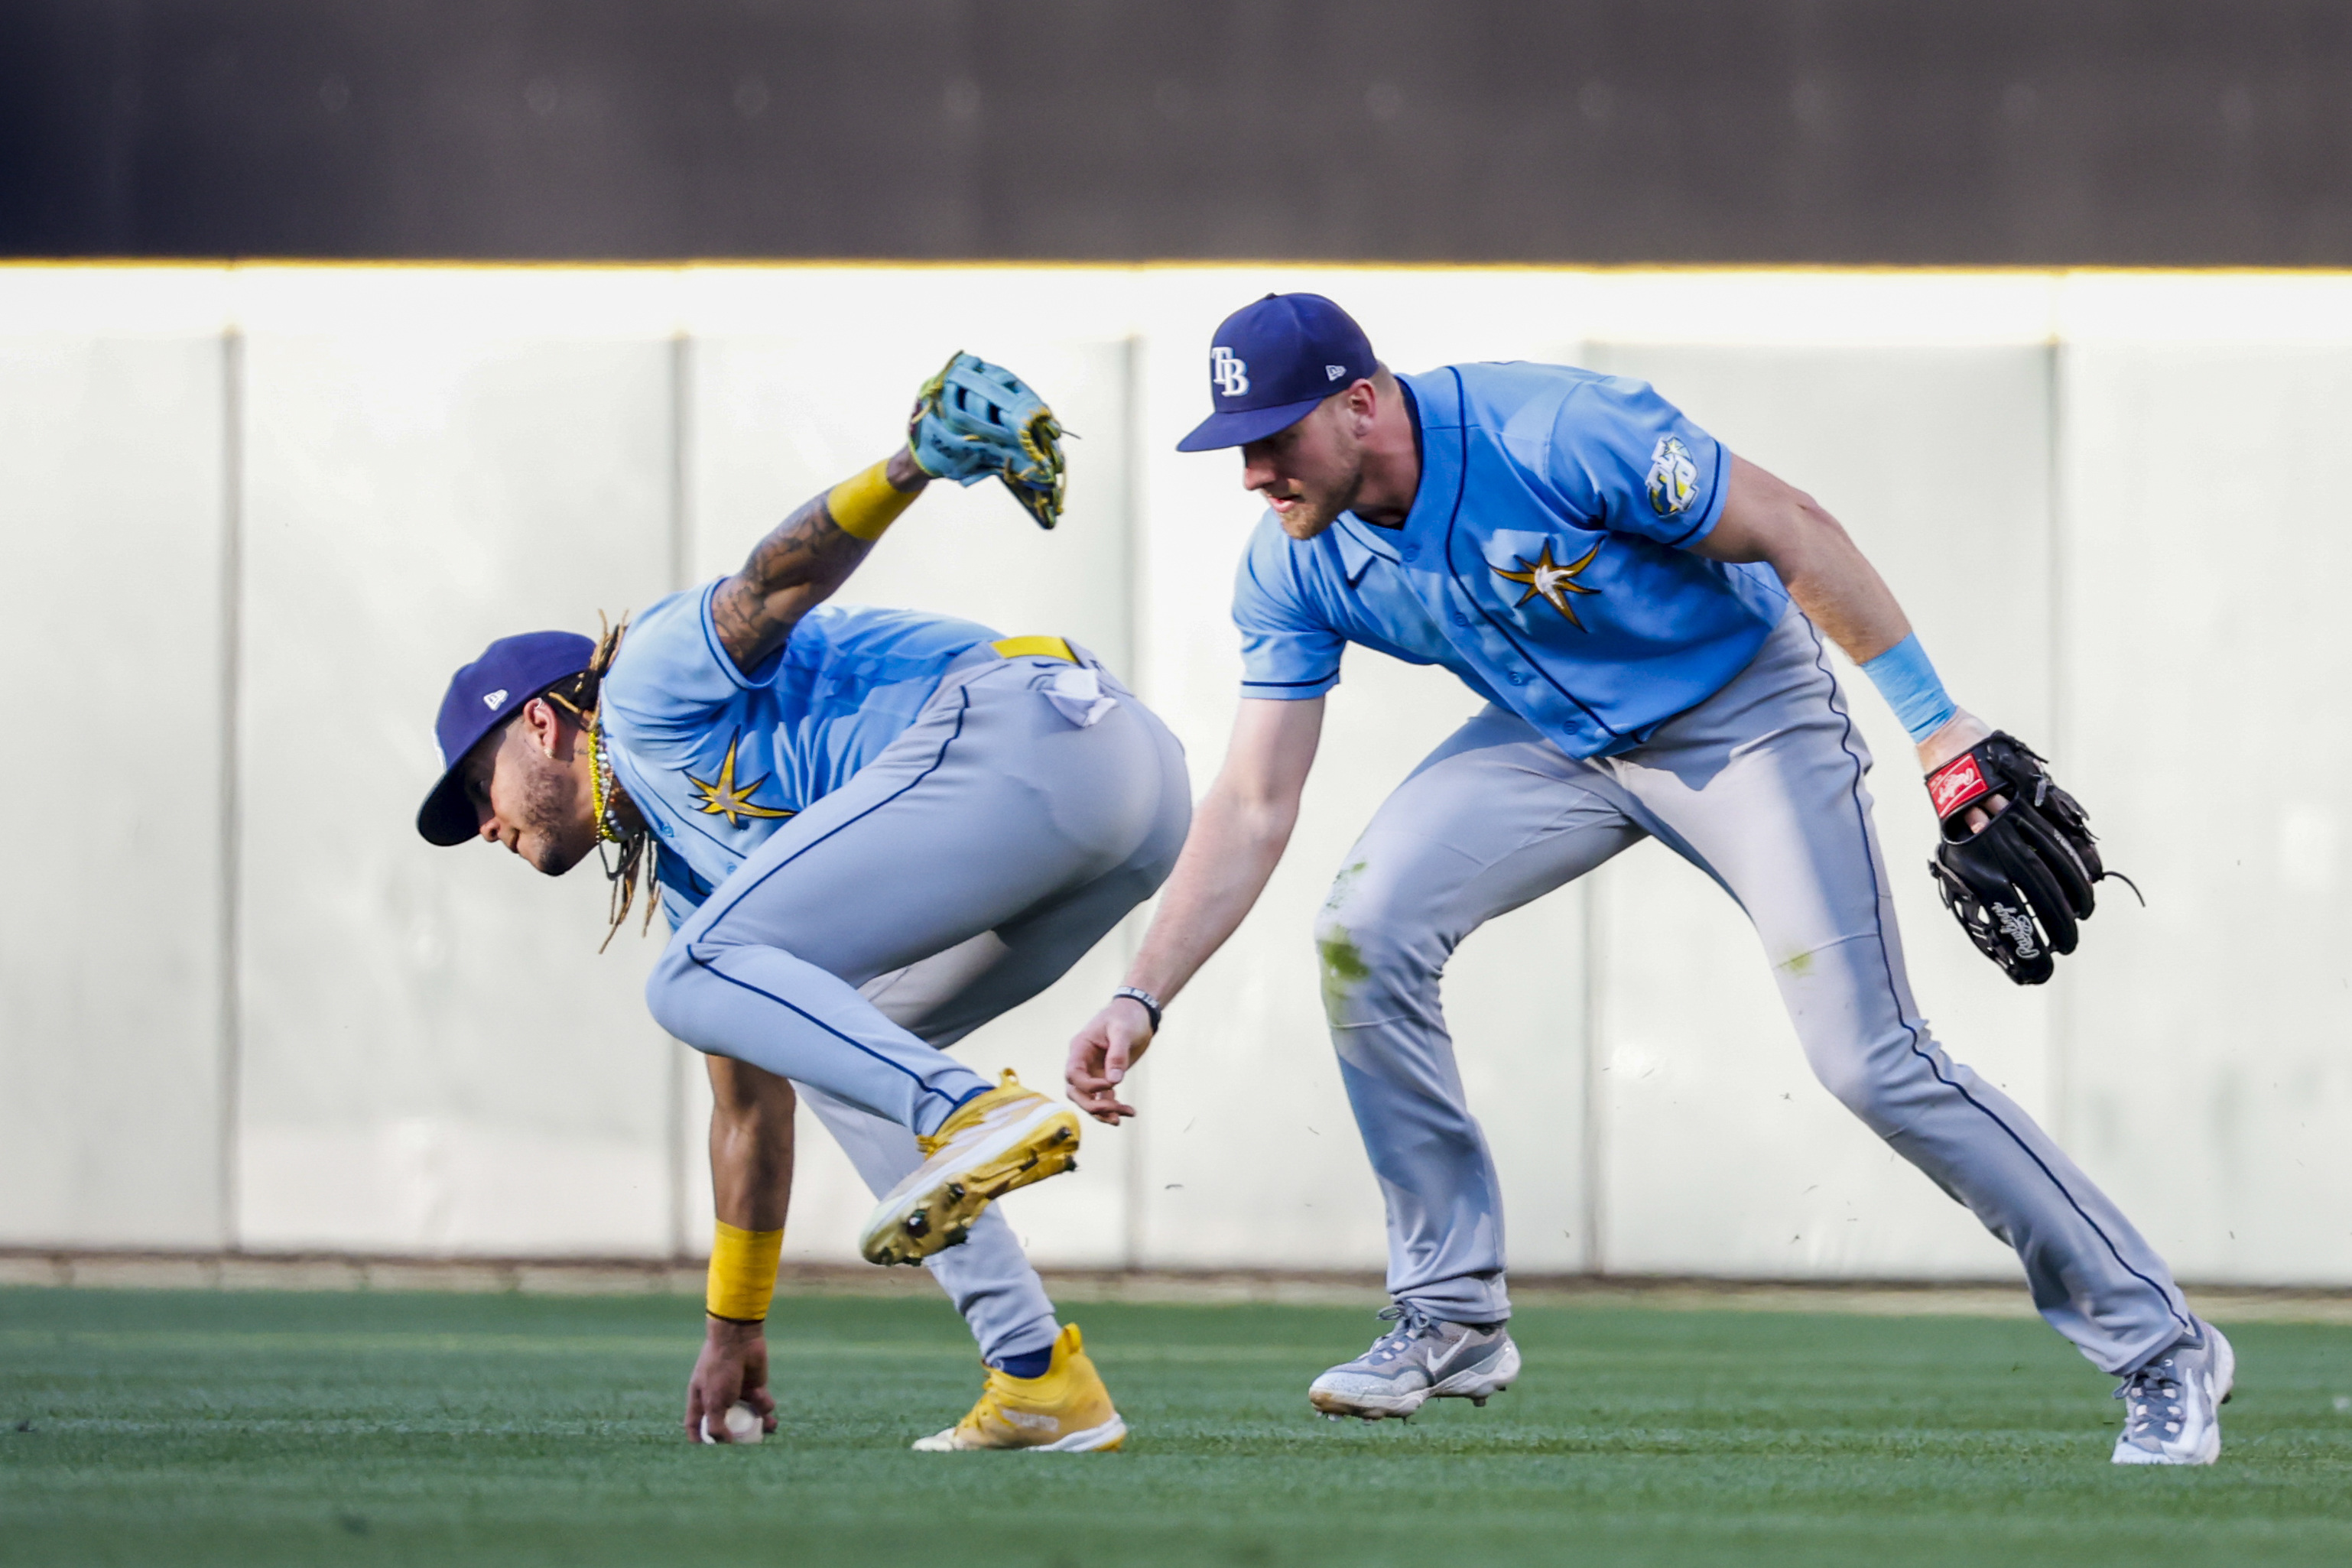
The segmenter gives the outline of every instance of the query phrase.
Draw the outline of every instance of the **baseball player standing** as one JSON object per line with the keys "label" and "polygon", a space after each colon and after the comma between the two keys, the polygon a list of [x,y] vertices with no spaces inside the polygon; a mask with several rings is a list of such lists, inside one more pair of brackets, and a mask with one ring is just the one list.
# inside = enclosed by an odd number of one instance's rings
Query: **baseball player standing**
{"label": "baseball player standing", "polygon": [[1242,448],[1244,484],[1269,503],[1235,580],[1245,674],[1231,746],[1127,983],[1071,1044],[1071,1098],[1108,1123],[1133,1113],[1118,1087],[1179,990],[1244,919],[1284,851],[1347,643],[1451,670],[1489,704],[1425,759],[1381,807],[1348,859],[1318,924],[1328,1019],[1346,1089],[1387,1205],[1392,1330],[1311,1385],[1313,1406],[1331,1416],[1406,1416],[1433,1396],[1486,1400],[1516,1375],[1496,1172],[1463,1092],[1439,1000],[1442,969],[1466,934],[1654,835],[1714,878],[1752,918],[1811,1067],[1834,1095],[2018,1252],[2041,1314],[2121,1385],[2128,1408],[2116,1463],[2210,1464],[2234,1370],[2228,1341],[2189,1312],[2161,1258],[2022,1109],[1941,1050],[1912,1000],[1864,779],[1871,761],[1828,665],[1824,636],[1857,662],[1907,724],[1944,825],[1938,876],[1969,937],[2022,984],[2047,978],[2053,952],[2071,952],[2103,871],[2079,810],[2025,747],[1952,704],[1887,587],[1837,523],[1809,497],[1722,447],[1644,383],[1544,364],[1465,364],[1400,377],[1378,362],[1361,329],[1329,299],[1267,295],[1220,325],[1210,357],[1213,413],[1179,449]]}
{"label": "baseball player standing", "polygon": [[688,1387],[687,1430],[720,1442],[730,1406],[747,1402],[774,1428],[764,1334],[790,1190],[795,1084],[881,1199],[860,1243],[873,1262],[925,1261],[971,1326],[990,1372],[971,1413],[917,1448],[1109,1449],[1126,1431],[1072,1324],[1064,1328],[993,1199],[1072,1166],[1077,1117],[1005,1076],[994,1086],[942,1049],[1045,989],[1166,877],[1187,830],[1191,794],[1180,747],[1164,726],[1090,655],[1056,637],[1005,638],[971,622],[898,611],[824,605],[931,478],[1002,478],[1043,526],[1053,527],[1063,495],[1057,426],[1043,402],[1012,374],[961,354],[923,389],[907,447],[802,507],[759,544],[738,572],[656,603],[637,623],[602,640],[547,632],[501,639],[452,679],[437,723],[446,770],[419,811],[418,831],[436,845],[488,839],[553,876],[612,845],[616,928],[649,861],[674,934],[646,988],[656,1019],[709,1057],[715,1218],[705,1344]]}

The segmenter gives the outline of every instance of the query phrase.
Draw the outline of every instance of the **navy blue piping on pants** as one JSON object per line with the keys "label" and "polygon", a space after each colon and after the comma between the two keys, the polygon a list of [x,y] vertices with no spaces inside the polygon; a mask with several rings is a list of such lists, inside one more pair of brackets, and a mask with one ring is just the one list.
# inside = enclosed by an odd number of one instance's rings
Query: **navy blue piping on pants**
{"label": "navy blue piping on pants", "polygon": [[[2184,1333],[2194,1333],[2193,1327],[2172,1304],[2172,1294],[2125,1260],[2116,1243],[2088,1213],[2035,1151],[2000,1115],[1940,1071],[1932,1054],[1921,1048],[1917,1030],[1906,1017],[1903,1022],[1912,1053],[1925,1062],[1937,1081],[1951,1090],[2000,1129],[2035,1165],[2105,1246],[2120,1267],[2154,1291],[2164,1302],[2168,1315],[2181,1324]],[[1850,714],[1840,705],[1836,682],[1825,661],[1825,652],[1819,632],[1807,618],[1807,630],[1816,648],[1816,668],[1830,685],[1829,706],[1843,726],[1840,744],[1855,766],[1850,794],[1866,848],[1870,824],[1860,797],[1863,770],[1861,759],[1849,744],[1853,727]],[[1901,1019],[1900,990],[1892,968],[1891,953],[1885,936],[1882,910],[1885,891],[1880,886],[1874,856],[1869,861],[1874,889],[1874,926],[1881,949],[1883,966]]]}
{"label": "navy blue piping on pants", "polygon": [[[961,687],[957,691],[960,706],[954,728],[942,741],[937,755],[914,779],[877,802],[803,845],[730,898],[726,908],[705,927],[706,937],[752,892],[799,857],[848,827],[892,803],[928,779],[942,766],[950,746],[959,737],[969,708],[969,691]],[[719,979],[775,1002],[823,1030],[915,1081],[924,1094],[948,1100],[951,1108],[963,1103],[927,1084],[910,1070],[817,1019],[784,998],[727,975],[696,950],[696,943],[687,945],[687,956],[697,967]]]}

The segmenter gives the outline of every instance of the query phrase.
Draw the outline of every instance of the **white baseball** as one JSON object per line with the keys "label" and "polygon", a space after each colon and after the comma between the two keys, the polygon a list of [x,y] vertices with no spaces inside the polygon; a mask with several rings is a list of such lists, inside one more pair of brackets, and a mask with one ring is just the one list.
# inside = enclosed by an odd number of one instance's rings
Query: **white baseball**
{"label": "white baseball", "polygon": [[[757,1444],[762,1441],[764,1435],[764,1422],[759,1413],[747,1402],[739,1401],[729,1409],[724,1417],[724,1427],[730,1441],[738,1444]],[[717,1442],[709,1430],[709,1420],[707,1415],[703,1419],[702,1440],[706,1443]]]}

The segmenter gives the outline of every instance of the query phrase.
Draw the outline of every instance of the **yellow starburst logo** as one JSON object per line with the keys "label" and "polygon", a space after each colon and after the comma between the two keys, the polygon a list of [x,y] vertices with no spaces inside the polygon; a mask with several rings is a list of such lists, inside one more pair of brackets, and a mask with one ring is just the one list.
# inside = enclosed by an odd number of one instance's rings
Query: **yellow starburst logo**
{"label": "yellow starburst logo", "polygon": [[1598,542],[1576,561],[1563,565],[1554,561],[1547,540],[1532,564],[1521,557],[1514,557],[1522,570],[1515,572],[1497,567],[1491,568],[1500,578],[1527,587],[1514,609],[1539,596],[1573,625],[1585,631],[1568,596],[1571,594],[1598,594],[1603,591],[1583,585],[1574,580],[1594,561],[1601,546]]}
{"label": "yellow starburst logo", "polygon": [[730,827],[741,826],[740,819],[783,819],[795,815],[792,810],[761,807],[751,804],[749,798],[767,780],[767,775],[739,787],[733,782],[740,730],[730,738],[717,780],[707,782],[687,775],[697,794],[696,807],[702,814],[725,815]]}

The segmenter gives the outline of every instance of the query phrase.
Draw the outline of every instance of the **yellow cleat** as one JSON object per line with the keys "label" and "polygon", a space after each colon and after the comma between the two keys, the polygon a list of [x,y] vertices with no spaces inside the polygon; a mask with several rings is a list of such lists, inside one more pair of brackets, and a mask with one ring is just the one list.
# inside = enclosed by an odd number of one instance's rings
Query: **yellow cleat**
{"label": "yellow cleat", "polygon": [[912,1444],[917,1451],[1020,1450],[1034,1452],[1098,1452],[1121,1448],[1128,1431],[1090,1358],[1084,1354],[1081,1333],[1075,1323],[1065,1326],[1055,1343],[1048,1370],[1038,1377],[1024,1380],[991,1366],[981,1399],[957,1426]]}
{"label": "yellow cleat", "polygon": [[917,1138],[927,1161],[882,1199],[861,1234],[860,1251],[868,1261],[883,1265],[915,1262],[966,1239],[971,1225],[991,1202],[1014,1190],[1073,1168],[1080,1138],[1077,1116],[1072,1109],[1022,1087],[1009,1069],[998,1087],[964,1103],[930,1135]]}

